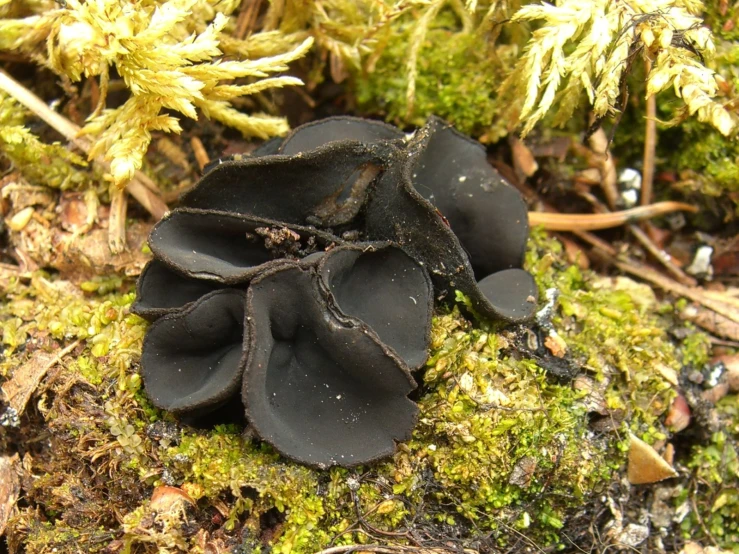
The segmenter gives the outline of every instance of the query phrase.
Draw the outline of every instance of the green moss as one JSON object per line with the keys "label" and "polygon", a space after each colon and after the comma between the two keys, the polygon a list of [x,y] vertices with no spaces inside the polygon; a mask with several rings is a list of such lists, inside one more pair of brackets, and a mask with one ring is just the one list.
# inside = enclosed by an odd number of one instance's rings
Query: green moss
{"label": "green moss", "polygon": [[713,434],[708,444],[695,446],[692,450],[687,466],[691,471],[691,487],[686,487],[677,499],[677,506],[687,503],[692,508],[681,524],[683,536],[695,540],[709,540],[735,553],[739,553],[739,450],[737,446],[739,439],[739,399],[735,394],[724,398],[717,407],[723,429]]}
{"label": "green moss", "polygon": [[[666,375],[680,367],[680,348],[667,337],[671,311],[661,309],[650,289],[626,279],[606,280],[563,263],[562,245],[535,230],[526,261],[538,281],[543,301],[551,288],[559,291],[559,300],[553,307],[551,324],[581,375],[576,383],[556,378],[546,370],[552,358],[532,357],[524,347],[525,335],[483,323],[473,324],[456,308],[438,313],[434,318],[429,362],[421,379],[419,422],[410,441],[401,445],[391,461],[365,468],[316,471],[285,461],[263,442],[245,437],[235,425],[200,431],[183,426],[174,440],[154,441],[147,436],[150,423],[170,418],[150,405],[142,390],[137,364],[146,323],[127,312],[133,297],[116,279],[94,291],[119,289],[106,294],[88,294],[41,274],[8,287],[0,316],[7,358],[0,367],[7,376],[30,355],[22,346],[29,338],[45,336],[64,345],[79,339],[79,352],[55,379],[58,395],[45,419],[56,456],[34,458],[34,473],[49,475],[36,481],[21,515],[11,523],[9,536],[28,545],[28,552],[41,552],[50,541],[48,527],[37,525],[34,509],[42,504],[51,529],[67,529],[79,533],[79,541],[53,543],[58,552],[71,552],[100,529],[120,539],[131,552],[192,550],[196,546],[184,515],[153,513],[149,500],[153,486],[166,483],[178,485],[197,501],[199,514],[227,505],[222,531],[235,546],[245,549],[269,545],[276,552],[313,552],[331,545],[404,542],[407,528],[439,540],[452,533],[469,542],[485,534],[497,545],[510,544],[521,531],[539,546],[559,546],[572,514],[606,488],[625,460],[627,429],[650,441],[669,436],[660,421],[674,394]],[[589,425],[594,402],[611,414],[621,412],[622,424],[615,432],[592,435]],[[691,335],[682,346],[685,362],[698,363],[706,356],[701,335]],[[265,536],[260,521],[277,511],[285,520]],[[100,504],[87,509],[74,495],[100,493]],[[584,378],[591,388],[579,386]]]}
{"label": "green moss", "polygon": [[90,178],[83,170],[87,165],[86,161],[78,155],[71,152],[60,143],[46,144],[24,127],[25,120],[24,111],[17,102],[0,91],[0,160],[6,159],[32,184],[43,185],[61,189],[78,188],[89,183]]}
{"label": "green moss", "polygon": [[411,37],[417,20],[411,15],[406,15],[393,22],[391,37],[372,71],[364,71],[355,75],[353,86],[360,110],[366,113],[381,114],[389,121],[399,126],[422,125],[428,116],[437,115],[449,121],[462,132],[489,142],[496,140],[508,133],[505,125],[515,123],[509,119],[505,104],[498,99],[496,91],[502,80],[503,67],[513,63],[514,50],[499,44],[494,50],[486,33],[458,31],[459,25],[451,11],[442,11],[428,31],[419,56],[414,106],[410,111],[407,99],[407,63]]}

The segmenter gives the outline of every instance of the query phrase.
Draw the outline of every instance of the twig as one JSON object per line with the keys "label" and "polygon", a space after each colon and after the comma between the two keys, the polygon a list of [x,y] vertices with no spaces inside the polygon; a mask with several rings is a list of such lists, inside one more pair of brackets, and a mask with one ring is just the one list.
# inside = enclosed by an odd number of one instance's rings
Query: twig
{"label": "twig", "polygon": [[[318,552],[315,554],[347,554],[355,552],[370,552],[378,554],[448,554],[449,552],[460,553],[460,548],[441,548],[437,547],[433,548],[371,544],[369,545],[345,545],[332,547]],[[467,554],[476,554],[477,551],[465,549],[461,551]]]}
{"label": "twig", "polygon": [[111,253],[115,255],[123,252],[126,247],[126,220],[127,204],[126,191],[111,185],[110,188],[111,200],[109,220],[108,239],[108,243]]}
{"label": "twig", "polygon": [[[80,128],[62,115],[52,110],[41,99],[0,69],[0,89],[4,91],[33,112],[40,118],[83,151],[89,154],[90,144],[88,138],[78,136]],[[134,178],[127,185],[128,192],[156,219],[160,219],[169,211],[168,207],[154,191],[148,188],[152,182],[143,172],[136,171]],[[97,159],[94,161],[108,170],[109,164],[101,159]]]}
{"label": "twig", "polygon": [[190,141],[196,160],[201,171],[209,163],[210,159],[201,140],[197,137],[193,136]]}
{"label": "twig", "polygon": [[642,206],[621,211],[599,214],[569,214],[538,212],[529,212],[529,221],[532,226],[539,225],[550,231],[582,231],[606,229],[619,226],[636,221],[647,219],[679,210],[693,212],[698,211],[697,207],[689,204],[671,201],[652,204],[648,206]]}
{"label": "twig", "polygon": [[739,309],[720,299],[707,295],[705,291],[698,287],[689,287],[681,284],[645,265],[627,258],[617,258],[601,252],[602,256],[616,267],[625,272],[647,281],[666,291],[689,299],[729,319],[735,323],[739,323]]}
{"label": "twig", "polygon": [[608,149],[609,139],[602,128],[598,128],[588,139],[592,150],[600,155],[599,164],[599,168],[601,175],[601,186],[609,206],[612,210],[616,208],[619,196],[617,185],[617,175],[615,163]]}
{"label": "twig", "polygon": [[[641,192],[641,205],[645,206],[650,204],[652,199],[652,194],[655,164],[656,140],[656,96],[653,94],[647,97],[646,104],[646,117],[644,153]],[[647,75],[650,73],[652,65],[651,61],[646,60],[646,71]]]}
{"label": "twig", "polygon": [[255,26],[257,18],[259,14],[261,5],[261,0],[243,0],[239,12],[236,24],[236,28],[233,34],[236,39],[243,40],[249,32],[253,30]]}
{"label": "twig", "polygon": [[698,283],[695,279],[689,276],[678,267],[670,254],[658,247],[641,228],[633,224],[628,227],[634,236],[649,252],[657,260],[682,284],[688,286],[695,287]]}

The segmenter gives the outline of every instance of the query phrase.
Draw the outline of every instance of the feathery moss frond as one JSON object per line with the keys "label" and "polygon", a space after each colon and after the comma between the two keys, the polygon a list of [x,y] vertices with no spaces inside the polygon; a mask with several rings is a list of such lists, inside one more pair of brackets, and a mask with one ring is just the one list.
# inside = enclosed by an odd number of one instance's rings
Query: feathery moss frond
{"label": "feathery moss frond", "polygon": [[714,49],[712,35],[697,15],[703,7],[699,0],[559,0],[554,4],[545,3],[523,6],[513,17],[513,21],[541,22],[541,26],[535,30],[517,66],[502,86],[502,90],[514,88],[524,98],[518,119],[524,124],[522,134],[526,135],[553,107],[555,124],[564,124],[578,106],[584,91],[598,120],[614,114],[622,109],[625,86],[624,82],[635,60],[644,58],[654,63],[647,77],[647,96],[657,94],[672,87],[677,97],[682,98],[688,113],[713,126],[727,136],[736,127],[736,118],[716,100],[719,90],[715,72],[705,65],[703,57],[710,58]]}
{"label": "feathery moss frond", "polygon": [[[228,103],[235,98],[273,88],[303,84],[298,78],[274,75],[287,71],[289,63],[305,55],[313,43],[309,37],[297,42],[285,41],[282,50],[271,48],[268,57],[222,61],[221,41],[230,16],[240,3],[234,0],[171,0],[140,3],[133,0],[68,0],[63,8],[50,10],[22,19],[0,19],[0,48],[21,50],[41,60],[56,73],[74,81],[96,77],[100,79],[101,102],[83,130],[93,141],[91,157],[102,155],[111,163],[111,180],[118,186],[124,185],[141,166],[153,131],[180,132],[181,128],[176,116],[162,114],[163,110],[169,110],[197,120],[199,110],[208,116],[235,127],[248,136],[263,138],[287,132],[287,122],[281,118],[240,113]],[[103,109],[111,67],[115,68],[132,94],[124,104],[114,109]],[[231,52],[243,49],[247,41],[227,40]],[[220,82],[248,78],[247,84],[224,84]]]}
{"label": "feathery moss frond", "polygon": [[30,183],[64,189],[77,187],[87,180],[87,174],[80,169],[87,165],[84,159],[68,150],[59,143],[48,144],[43,142],[24,126],[25,120],[24,111],[20,105],[0,91],[0,158],[6,157],[11,163]]}

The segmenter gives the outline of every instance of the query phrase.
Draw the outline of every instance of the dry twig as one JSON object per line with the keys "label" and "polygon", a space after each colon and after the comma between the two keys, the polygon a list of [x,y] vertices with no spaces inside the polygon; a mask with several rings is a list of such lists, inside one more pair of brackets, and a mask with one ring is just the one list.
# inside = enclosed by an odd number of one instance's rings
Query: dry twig
{"label": "dry twig", "polygon": [[688,286],[697,286],[697,281],[685,273],[676,263],[673,257],[668,253],[657,246],[643,230],[636,225],[631,224],[628,228],[634,236],[649,252],[657,260],[682,284]]}
{"label": "dry twig", "polygon": [[569,214],[538,212],[529,212],[529,221],[531,225],[540,225],[551,231],[584,231],[605,229],[619,226],[636,221],[647,219],[676,211],[683,211],[696,212],[697,208],[691,204],[669,201],[616,212],[597,214]]}
{"label": "dry twig", "polygon": [[[652,94],[647,97],[646,104],[646,116],[644,153],[641,192],[641,205],[644,206],[651,204],[655,164],[656,140],[656,96]],[[650,61],[646,61],[646,73],[649,74],[652,65]]]}
{"label": "dry twig", "polygon": [[606,198],[608,204],[611,209],[615,209],[618,202],[619,195],[617,185],[617,175],[615,163],[608,149],[609,139],[604,130],[599,127],[588,139],[591,149],[599,155],[598,168],[601,174],[601,187]]}

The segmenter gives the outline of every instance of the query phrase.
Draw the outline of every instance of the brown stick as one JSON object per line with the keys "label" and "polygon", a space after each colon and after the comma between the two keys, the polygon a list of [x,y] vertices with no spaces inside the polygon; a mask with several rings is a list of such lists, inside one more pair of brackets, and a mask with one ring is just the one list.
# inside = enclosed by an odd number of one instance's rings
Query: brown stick
{"label": "brown stick", "polygon": [[205,166],[209,163],[210,159],[201,140],[197,137],[193,136],[190,141],[191,146],[197,162],[201,172]]}
{"label": "brown stick", "polygon": [[[52,110],[41,99],[0,69],[0,88],[34,113],[40,118],[83,151],[89,154],[90,144],[88,138],[78,136],[80,128],[62,115]],[[156,219],[160,219],[169,211],[168,207],[154,191],[148,188],[144,183],[152,181],[142,172],[136,171],[134,178],[127,185],[128,192]],[[94,161],[107,169],[110,165],[100,158]]]}
{"label": "brown stick", "polygon": [[681,284],[688,286],[695,286],[698,284],[697,280],[686,274],[675,262],[674,258],[668,253],[657,246],[643,230],[636,225],[631,224],[628,228],[634,236],[647,250],[650,254],[666,268],[668,272],[672,274]]}
{"label": "brown stick", "polygon": [[667,277],[645,265],[629,259],[621,258],[614,258],[609,256],[608,261],[623,271],[632,274],[653,284],[664,290],[689,299],[739,324],[739,309],[733,307],[728,303],[705,294],[703,289],[696,287],[687,287]]}
{"label": "brown stick", "polygon": [[111,199],[108,234],[108,243],[111,253],[115,255],[124,252],[126,248],[126,227],[127,195],[125,189],[119,189],[113,185],[109,187]]}
{"label": "brown stick", "polygon": [[634,208],[627,210],[601,214],[569,214],[534,212],[529,212],[529,221],[532,226],[541,224],[546,230],[559,231],[582,231],[606,229],[619,226],[636,221],[644,220],[676,211],[683,211],[696,212],[697,208],[691,204],[669,201]]}
{"label": "brown stick", "polygon": [[[656,140],[656,96],[653,94],[646,99],[646,116],[644,154],[641,193],[641,205],[644,206],[651,204],[655,164]],[[646,71],[648,75],[651,70],[652,64],[648,59],[646,62]]]}
{"label": "brown stick", "polygon": [[600,128],[588,139],[592,150],[601,156],[599,163],[599,170],[601,174],[601,187],[611,210],[615,209],[618,202],[619,196],[617,184],[617,175],[615,163],[608,149],[609,140],[604,130]]}

